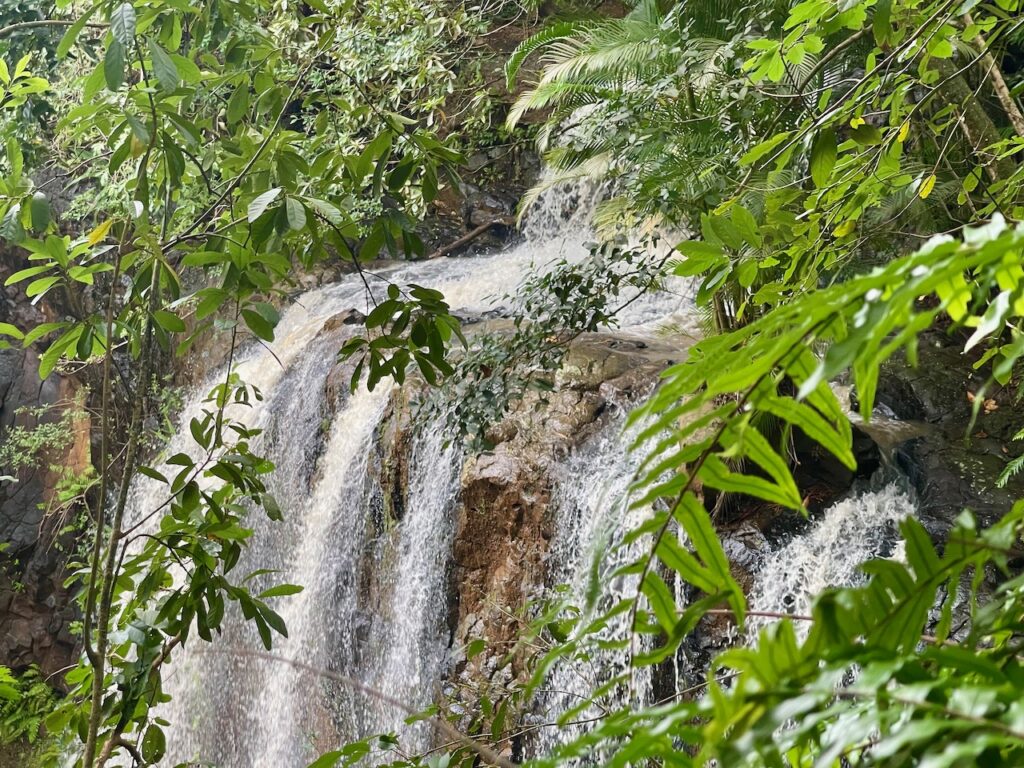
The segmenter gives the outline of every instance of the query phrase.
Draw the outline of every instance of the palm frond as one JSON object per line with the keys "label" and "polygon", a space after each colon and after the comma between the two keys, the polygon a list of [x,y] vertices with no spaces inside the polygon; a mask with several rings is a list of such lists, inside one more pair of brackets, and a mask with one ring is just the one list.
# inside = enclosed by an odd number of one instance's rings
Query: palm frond
{"label": "palm frond", "polygon": [[510,128],[516,126],[527,112],[556,105],[564,108],[571,112],[584,106],[601,102],[614,94],[614,84],[599,78],[589,80],[561,81],[542,84],[522,94],[513,104],[506,119],[506,123]]}
{"label": "palm frond", "polygon": [[584,35],[561,38],[548,46],[542,56],[544,67],[540,83],[589,75],[600,75],[624,80],[636,76],[640,70],[650,66],[664,50],[657,26],[626,20],[612,20],[603,24],[593,27]]}
{"label": "palm frond", "polygon": [[558,40],[576,34],[593,26],[595,22],[585,21],[560,21],[531,36],[519,44],[513,52],[505,65],[505,73],[507,86],[510,90],[514,88],[516,78],[524,62],[533,52]]}

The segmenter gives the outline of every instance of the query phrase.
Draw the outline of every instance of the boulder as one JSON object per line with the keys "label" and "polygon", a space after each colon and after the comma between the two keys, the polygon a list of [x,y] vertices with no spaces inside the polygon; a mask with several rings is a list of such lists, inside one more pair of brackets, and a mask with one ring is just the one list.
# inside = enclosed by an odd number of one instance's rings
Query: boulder
{"label": "boulder", "polygon": [[[487,431],[494,449],[468,458],[463,469],[454,543],[453,603],[454,659],[464,678],[502,685],[522,670],[517,656],[509,667],[498,662],[522,628],[517,611],[540,593],[546,581],[548,547],[553,534],[554,512],[550,505],[554,482],[552,471],[557,461],[651,391],[663,369],[684,354],[684,350],[666,343],[647,343],[619,334],[586,334],[573,343],[553,382],[553,391],[529,392],[506,416]],[[488,651],[468,662],[458,650],[477,638],[486,639]]]}

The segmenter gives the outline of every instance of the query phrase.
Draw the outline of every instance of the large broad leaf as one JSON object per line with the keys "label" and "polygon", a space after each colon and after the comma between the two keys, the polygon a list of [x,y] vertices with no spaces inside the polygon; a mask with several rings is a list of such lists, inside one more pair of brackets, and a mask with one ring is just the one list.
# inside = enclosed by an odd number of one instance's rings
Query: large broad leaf
{"label": "large broad leaf", "polygon": [[274,202],[281,192],[281,188],[277,187],[269,190],[259,195],[248,205],[247,216],[249,223],[253,222],[261,216],[267,209],[272,202]]}
{"label": "large broad leaf", "polygon": [[163,90],[172,91],[178,87],[180,80],[179,72],[174,61],[164,49],[154,40],[150,40],[149,47],[154,73]]}
{"label": "large broad leaf", "polygon": [[286,210],[286,214],[289,227],[293,230],[302,230],[306,225],[306,212],[302,203],[297,198],[289,197],[285,199]]}
{"label": "large broad leaf", "polygon": [[124,80],[125,61],[124,54],[124,45],[117,40],[111,42],[106,51],[103,62],[103,71],[106,84],[109,90],[114,91],[118,91],[123,84]]}
{"label": "large broad leaf", "polygon": [[133,44],[136,31],[136,13],[131,3],[125,2],[116,7],[112,12],[110,18],[110,29],[114,39],[127,48]]}
{"label": "large broad leaf", "polygon": [[834,131],[827,127],[819,133],[815,139],[811,153],[810,168],[812,179],[816,187],[824,187],[830,178],[837,159],[837,143]]}

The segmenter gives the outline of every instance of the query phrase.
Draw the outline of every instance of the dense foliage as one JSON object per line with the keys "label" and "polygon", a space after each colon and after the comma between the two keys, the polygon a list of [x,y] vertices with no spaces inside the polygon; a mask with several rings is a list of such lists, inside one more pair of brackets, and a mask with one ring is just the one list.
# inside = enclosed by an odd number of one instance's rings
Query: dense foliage
{"label": "dense foliage", "polygon": [[[591,259],[527,281],[512,335],[480,340],[456,363],[451,346],[468,343],[439,291],[393,286],[340,354],[356,358],[355,386],[418,372],[430,384],[452,383],[464,430],[482,439],[487,417],[547,378],[568,338],[613,323],[621,293],[655,287],[667,269],[694,279],[716,325],[634,416],[647,458],[634,486],[637,505],[652,505],[654,515],[627,538],[646,551],[617,574],[635,579],[635,593],[593,616],[553,607],[535,623],[546,644],[532,683],[514,693],[522,707],[557,660],[626,649],[631,663],[592,693],[603,712],[585,733],[536,762],[753,766],[1014,765],[1024,756],[1019,655],[1022,583],[1016,571],[1024,504],[984,530],[967,510],[939,548],[912,519],[903,524],[907,558],[868,563],[864,585],[819,594],[810,617],[779,620],[748,645],[717,657],[701,690],[652,705],[632,695],[635,671],[668,660],[709,612],[727,613],[741,626],[748,608],[716,534],[708,500],[739,493],[800,513],[804,506],[788,457],[794,429],[853,467],[850,424],[828,382],[849,370],[866,420],[871,417],[881,363],[900,351],[913,361],[919,335],[938,323],[963,333],[992,382],[1016,386],[1024,347],[1024,230],[1021,226],[1024,134],[1017,79],[1002,63],[1019,55],[1020,19],[1017,1],[804,0],[795,4],[639,0],[622,18],[566,17],[524,42],[507,63],[508,82],[539,66],[507,118],[510,126],[543,107],[541,146],[558,182],[586,176],[608,184]],[[7,342],[40,351],[40,376],[73,368],[94,383],[100,445],[96,487],[80,493],[90,506],[92,543],[74,578],[81,589],[83,656],[44,727],[72,742],[76,764],[93,768],[116,758],[158,764],[167,744],[154,707],[166,699],[161,674],[183,644],[215,640],[230,602],[254,625],[268,650],[286,629],[272,602],[303,588],[236,572],[253,508],[275,520],[283,514],[265,484],[273,465],[253,450],[256,434],[236,414],[262,395],[231,369],[188,427],[203,457],[172,456],[173,477],[146,465],[143,422],[160,408],[149,386],[163,359],[214,333],[226,335],[231,354],[241,341],[270,342],[292,271],[334,259],[360,266],[380,254],[424,255],[416,220],[437,196],[470,128],[490,121],[486,92],[464,60],[477,35],[534,5],[473,8],[437,0],[179,3],[64,0],[50,20],[21,5],[5,30],[12,55],[0,60],[0,122],[5,149],[0,189],[0,236],[23,251],[27,266],[7,279],[31,300],[60,302],[61,315],[32,329],[0,324]],[[496,716],[480,718],[436,764],[510,763],[495,751],[507,734]],[[143,480],[165,487],[165,503],[128,520],[128,492]],[[691,232],[666,258],[652,237],[627,247],[621,237],[636,231]],[[43,171],[89,185],[87,193],[58,204]],[[324,755],[317,768],[361,760],[370,748],[365,741]],[[0,698],[38,703],[43,697],[4,675]],[[5,722],[34,733],[38,712],[16,708]],[[954,634],[950,619],[954,601],[968,605],[970,626]],[[627,638],[610,641],[602,630],[627,616]],[[985,573],[1000,573],[996,594],[978,599]],[[42,100],[57,113],[38,134]],[[670,582],[687,584],[685,605]]]}

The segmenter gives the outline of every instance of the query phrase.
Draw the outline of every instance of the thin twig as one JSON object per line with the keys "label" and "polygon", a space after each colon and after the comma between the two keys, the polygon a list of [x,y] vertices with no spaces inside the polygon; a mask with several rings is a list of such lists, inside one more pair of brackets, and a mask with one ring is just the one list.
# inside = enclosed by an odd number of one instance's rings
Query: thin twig
{"label": "thin twig", "polygon": [[[253,649],[225,647],[211,647],[199,649],[197,653],[202,654],[236,656],[260,659],[288,665],[294,668],[314,674],[366,694],[410,715],[418,715],[420,711],[405,702],[376,689],[355,678],[300,661]],[[502,756],[486,745],[459,731],[443,719],[431,716],[424,719],[447,737],[471,750],[489,764],[505,768],[518,768],[518,764]]]}

